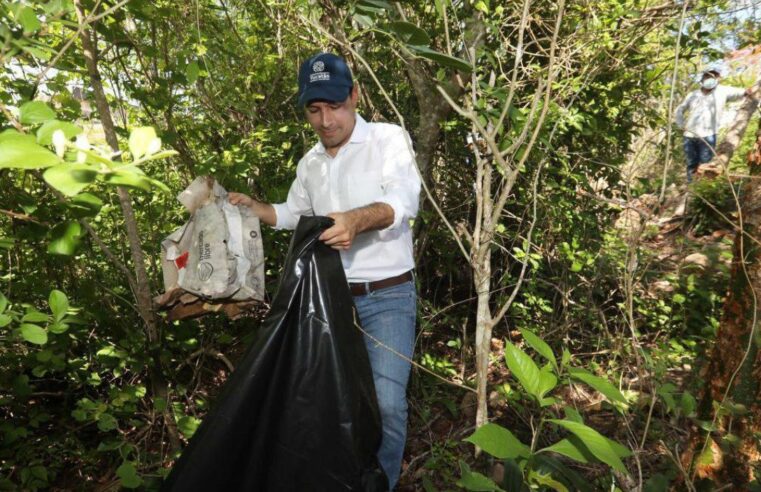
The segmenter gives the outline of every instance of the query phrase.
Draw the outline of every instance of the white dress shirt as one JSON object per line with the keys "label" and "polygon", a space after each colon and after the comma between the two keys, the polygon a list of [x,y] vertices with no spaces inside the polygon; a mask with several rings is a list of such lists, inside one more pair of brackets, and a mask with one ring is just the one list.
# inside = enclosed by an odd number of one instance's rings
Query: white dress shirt
{"label": "white dress shirt", "polygon": [[383,123],[368,123],[357,113],[355,125],[349,141],[339,149],[335,157],[329,156],[322,143],[318,143],[307,152],[297,165],[296,178],[290,188],[286,202],[273,205],[277,216],[276,229],[294,229],[301,215],[326,215],[332,212],[344,212],[376,202],[388,204],[394,211],[393,224],[382,230],[366,231],[356,236],[349,250],[340,252],[348,282],[369,282],[395,276],[411,270],[414,266],[410,220],[417,215],[420,180],[415,165],[408,134],[399,126]]}
{"label": "white dress shirt", "polygon": [[[691,92],[679,106],[676,111],[676,124],[683,129],[686,137],[699,138],[709,137],[717,134],[721,125],[723,112],[727,101],[743,98],[745,93],[744,89],[719,85],[706,95],[699,89]],[[687,112],[687,118],[685,122],[685,112]]]}

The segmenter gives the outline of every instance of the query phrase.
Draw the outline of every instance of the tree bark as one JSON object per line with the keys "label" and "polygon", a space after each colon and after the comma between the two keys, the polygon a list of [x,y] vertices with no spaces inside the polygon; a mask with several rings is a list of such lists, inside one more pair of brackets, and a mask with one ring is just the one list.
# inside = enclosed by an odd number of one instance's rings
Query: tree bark
{"label": "tree bark", "polygon": [[759,79],[753,87],[752,91],[755,97],[747,97],[737,112],[735,119],[729,128],[722,142],[718,145],[713,163],[722,168],[728,164],[746,131],[751,118],[758,107],[759,102],[757,98],[761,92],[761,79]]}
{"label": "tree bark", "polygon": [[[681,458],[686,467],[691,465],[692,478],[712,481],[717,488],[742,491],[754,480],[759,479],[758,468],[761,463],[761,445],[757,437],[761,431],[761,353],[758,349],[761,293],[761,248],[756,241],[761,237],[761,175],[761,128],[756,135],[756,141],[748,161],[752,176],[742,188],[741,203],[741,231],[736,234],[730,282],[719,331],[707,365],[701,371],[707,385],[700,400],[699,416],[705,419],[715,419],[717,430],[707,437],[705,431],[693,429],[687,450]],[[717,403],[722,410],[717,416]]]}
{"label": "tree bark", "polygon": [[[147,337],[147,348],[153,362],[149,366],[149,375],[153,395],[168,401],[168,388],[160,362],[160,336],[158,322],[153,305],[149,279],[145,265],[145,257],[141,243],[136,219],[129,191],[123,187],[118,187],[117,191],[125,222],[126,231],[135,273],[135,295],[138,312],[143,320]],[[97,61],[97,44],[92,38],[94,31],[89,26],[80,31],[80,39],[94,97],[100,120],[102,124],[107,143],[115,153],[119,151],[119,145],[106,95],[104,91]],[[173,449],[179,449],[180,445],[179,437],[170,412],[165,411],[164,416]],[[80,24],[84,22],[84,11],[80,0],[75,0],[75,6]]]}

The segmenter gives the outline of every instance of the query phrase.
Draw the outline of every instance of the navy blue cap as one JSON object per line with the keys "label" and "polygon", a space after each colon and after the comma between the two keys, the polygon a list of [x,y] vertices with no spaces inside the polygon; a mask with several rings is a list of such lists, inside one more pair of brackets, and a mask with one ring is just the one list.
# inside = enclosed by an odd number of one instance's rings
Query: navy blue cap
{"label": "navy blue cap", "polygon": [[341,57],[328,53],[320,53],[304,61],[300,67],[298,79],[299,91],[298,104],[303,107],[310,102],[317,100],[332,102],[341,102],[347,99],[353,87],[352,74],[347,64]]}

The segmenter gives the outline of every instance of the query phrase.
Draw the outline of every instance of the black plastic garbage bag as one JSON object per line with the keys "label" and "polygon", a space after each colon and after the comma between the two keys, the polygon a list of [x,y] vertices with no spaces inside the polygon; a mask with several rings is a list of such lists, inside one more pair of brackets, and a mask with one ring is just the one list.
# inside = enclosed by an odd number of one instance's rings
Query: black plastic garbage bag
{"label": "black plastic garbage bag", "polygon": [[376,458],[381,438],[381,423],[369,361],[361,332],[356,328],[353,302],[338,253],[318,240],[320,233],[334,222],[325,217],[302,217],[293,236],[283,276],[270,313],[255,341],[226,384],[214,408],[204,420],[163,485],[162,490],[184,491],[387,491],[387,480]]}

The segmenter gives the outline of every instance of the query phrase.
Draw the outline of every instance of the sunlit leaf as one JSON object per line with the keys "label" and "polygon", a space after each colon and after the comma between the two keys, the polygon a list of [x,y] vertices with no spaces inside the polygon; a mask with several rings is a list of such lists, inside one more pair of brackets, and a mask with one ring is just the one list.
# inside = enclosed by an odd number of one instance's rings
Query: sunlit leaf
{"label": "sunlit leaf", "polygon": [[20,333],[23,339],[31,343],[39,345],[45,345],[48,341],[48,335],[46,331],[40,326],[28,323],[25,323],[19,326]]}
{"label": "sunlit leaf", "polygon": [[496,424],[488,423],[480,427],[470,436],[464,440],[472,443],[491,455],[501,459],[521,457],[529,457],[531,453],[530,448],[518,439],[507,429]]}
{"label": "sunlit leaf", "polygon": [[147,153],[153,142],[157,137],[155,130],[151,127],[139,127],[133,129],[130,134],[129,141],[129,148],[132,155],[133,159],[140,159]]}
{"label": "sunlit leaf", "polygon": [[22,124],[31,125],[45,122],[46,121],[55,119],[56,115],[54,111],[45,103],[41,101],[29,101],[20,106],[19,111],[19,119]]}
{"label": "sunlit leaf", "polygon": [[87,164],[67,163],[54,166],[47,169],[43,174],[44,180],[67,196],[73,196],[77,194],[96,180],[98,173],[93,167]]}
{"label": "sunlit leaf", "polygon": [[614,469],[620,472],[627,473],[627,471],[617,454],[610,445],[607,439],[595,430],[583,424],[566,420],[550,419],[548,421],[565,428],[578,437],[594,456]]}
{"label": "sunlit leaf", "polygon": [[70,139],[82,132],[82,129],[72,123],[56,120],[48,120],[40,126],[36,133],[37,141],[40,145],[51,145],[53,134],[56,130],[61,130],[67,139]]}
{"label": "sunlit leaf", "polygon": [[62,292],[55,289],[51,291],[49,298],[49,305],[53,314],[55,321],[61,321],[66,314],[69,307],[69,302],[67,296]]}
{"label": "sunlit leaf", "polygon": [[7,138],[0,140],[0,168],[36,169],[49,167],[61,163],[61,159],[52,152],[35,143],[33,137],[28,138]]}

